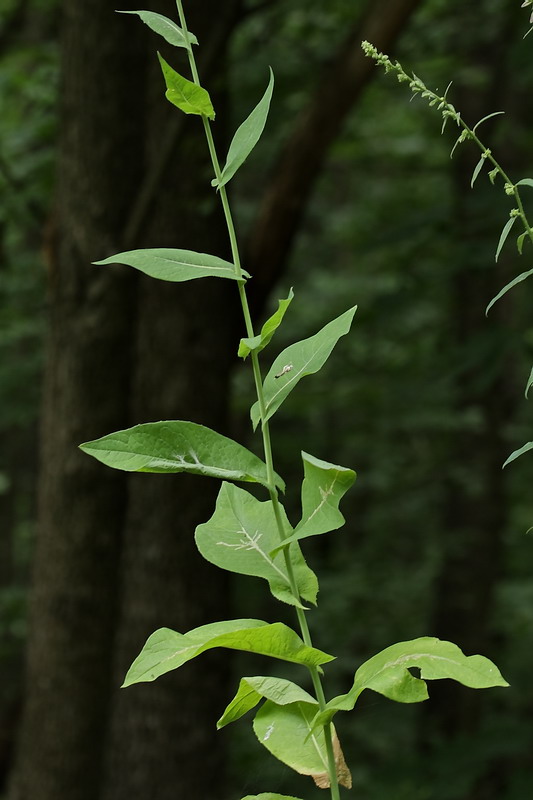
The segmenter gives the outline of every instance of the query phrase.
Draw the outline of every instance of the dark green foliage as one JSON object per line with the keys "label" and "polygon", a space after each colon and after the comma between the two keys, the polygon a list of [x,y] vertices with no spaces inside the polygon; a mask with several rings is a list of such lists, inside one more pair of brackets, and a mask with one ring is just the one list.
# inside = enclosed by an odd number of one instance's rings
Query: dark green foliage
{"label": "dark green foliage", "polygon": [[[310,562],[321,565],[321,603],[314,628],[321,647],[329,652],[342,638],[342,654],[360,662],[387,643],[431,631],[430,620],[438,594],[436,580],[450,528],[445,485],[454,476],[483,504],[488,494],[482,477],[451,458],[451,436],[477,430],[482,423],[481,400],[456,408],[457,377],[473,370],[480,388],[514,356],[512,391],[518,399],[529,374],[533,341],[528,313],[532,287],[517,288],[511,328],[481,318],[492,294],[479,295],[479,335],[458,345],[452,336],[451,287],[455,276],[470,269],[468,250],[455,236],[453,163],[448,159],[453,130],[439,136],[440,121],[419,102],[409,104],[400,87],[378,78],[336,143],[295,245],[289,271],[271,303],[272,312],[293,283],[298,293],[270,350],[277,353],[296,339],[314,334],[326,318],[345,311],[347,297],[357,298],[359,335],[339,342],[337,360],[287,400],[274,432],[279,470],[294,489],[285,503],[293,525],[299,520],[300,448],[358,469],[357,490],[344,500],[345,533],[309,542]],[[516,689],[491,702],[474,736],[460,732],[443,741],[430,755],[417,748],[417,710],[395,707],[373,696],[361,700],[362,713],[338,723],[345,750],[359,753],[354,788],[370,800],[439,798],[465,800],[473,783],[492,764],[502,765],[505,783],[497,800],[523,800],[531,786],[530,665],[533,597],[530,590],[533,561],[531,538],[522,536],[531,523],[530,464],[524,456],[505,478],[508,507],[501,569],[490,615],[494,642],[489,653]],[[2,184],[2,212],[9,225],[26,220],[10,237],[9,258],[0,267],[3,294],[0,372],[1,425],[26,424],[36,416],[44,276],[39,257],[43,211],[49,205],[52,119],[48,112],[28,127],[28,103],[19,99],[43,91],[52,100],[54,86],[53,51],[47,47],[30,84],[26,75],[34,62],[19,55],[3,61],[0,79],[17,87],[0,126],[10,128],[9,162],[25,191],[15,194]],[[232,42],[233,131],[264,91],[266,62],[276,68],[277,94],[267,138],[234,184],[242,228],[252,220],[257,197],[255,185],[266,175],[278,144],[290,125],[290,115],[303,107],[316,76],[306,68],[310,58],[323,63],[353,17],[353,2],[307,3],[291,0],[249,17]],[[484,86],[489,72],[458,58],[456,43],[471,36],[472,26],[459,24],[459,3],[425,2],[397,53],[431,84],[444,88],[451,78]],[[526,108],[518,90],[531,91],[531,36],[522,45],[519,27],[505,45],[515,91],[506,117],[497,120],[497,142],[510,142],[516,153],[532,151],[531,125],[514,115],[513,108]],[[507,205],[481,173],[472,192],[479,234],[474,268],[489,273]],[[274,784],[287,794],[300,794],[299,783],[269,784],[262,752],[260,766],[242,766],[247,750],[239,745],[236,787],[232,799],[242,787],[242,773],[262,773],[241,794]],[[473,3],[472,19],[488,50],[499,27],[498,2]],[[507,416],[503,432],[511,448],[530,436],[530,412],[525,403]],[[252,396],[240,367],[235,379],[234,412],[237,427],[242,429]],[[249,615],[269,619],[270,608],[254,594],[250,580],[234,590],[250,604]],[[4,607],[14,639],[20,641],[21,601],[6,595]],[[341,666],[332,669],[333,693],[345,691],[354,676]],[[513,262],[507,280],[522,270],[523,260]],[[30,220],[32,202],[37,208],[37,229]],[[304,796],[310,799],[324,794],[314,790]]]}

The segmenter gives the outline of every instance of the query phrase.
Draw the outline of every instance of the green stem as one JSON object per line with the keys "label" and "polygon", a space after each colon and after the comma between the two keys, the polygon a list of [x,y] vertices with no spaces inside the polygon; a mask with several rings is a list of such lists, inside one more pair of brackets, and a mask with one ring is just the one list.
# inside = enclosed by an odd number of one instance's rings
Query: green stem
{"label": "green stem", "polygon": [[[275,479],[270,432],[263,391],[263,383],[257,351],[251,351],[251,358],[255,387],[259,405],[264,453],[267,472],[268,489],[281,542],[286,538]],[[238,289],[244,318],[246,333],[249,338],[255,337],[243,276],[239,249],[231,210],[225,186],[218,186],[229,237],[232,257],[238,279]],[[332,800],[340,800],[339,787],[333,745],[331,724],[327,723],[323,728],[328,762],[328,770]],[[176,0],[179,18],[186,42],[190,68],[194,83],[201,85],[183,10],[182,0]],[[209,121],[206,116],[201,115],[215,176],[220,185],[221,170]],[[324,710],[326,701],[319,671],[315,666],[309,668],[311,678],[320,710]],[[289,547],[285,547],[283,552],[292,594],[299,603],[300,597],[289,552]],[[312,640],[304,610],[296,606],[296,612],[303,640],[307,646],[312,647]]]}

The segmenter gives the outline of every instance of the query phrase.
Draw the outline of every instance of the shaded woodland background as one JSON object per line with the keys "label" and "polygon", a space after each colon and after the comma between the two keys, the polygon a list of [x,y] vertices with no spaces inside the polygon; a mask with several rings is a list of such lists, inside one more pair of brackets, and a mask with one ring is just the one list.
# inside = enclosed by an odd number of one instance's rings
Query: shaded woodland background
{"label": "shaded woodland background", "polygon": [[[529,267],[508,246],[496,267],[493,252],[510,204],[485,178],[468,187],[478,153],[464,147],[449,161],[453,132],[440,137],[441,118],[380,73],[360,53],[359,42],[366,37],[441,91],[453,79],[452,100],[471,124],[492,111],[507,111],[485,127],[485,137],[515,180],[532,174],[533,72],[527,10],[508,0],[328,0],[195,0],[186,11],[200,42],[201,74],[215,101],[220,149],[263,92],[269,63],[277,75],[275,96],[266,136],[232,186],[257,321],[294,285],[296,297],[271,354],[357,303],[356,322],[322,373],[302,384],[273,423],[278,470],[287,479],[289,516],[298,514],[301,449],[358,470],[358,481],[344,504],[347,527],[305,548],[321,580],[320,608],[311,618],[316,643],[341,656],[329,671],[328,695],[345,691],[359,662],[395,641],[432,633],[494,658],[513,688],[474,693],[446,683],[431,686],[431,701],[416,708],[394,705],[371,693],[337,724],[359,799],[378,800],[523,800],[533,789],[533,695],[530,666],[533,643],[533,543],[524,533],[533,521],[530,457],[501,472],[506,455],[531,437],[531,417],[522,393],[532,359],[531,287],[524,283],[484,317],[486,303],[509,278]],[[227,800],[266,789],[321,797],[261,750],[246,722],[217,734],[213,726],[241,674],[259,670],[256,661],[209,656],[155,683],[118,691],[122,675],[150,632],[161,625],[183,630],[231,615],[293,620],[250,580],[230,578],[201,561],[192,544],[193,529],[211,514],[217,484],[195,478],[116,474],[79,453],[78,443],[136,423],[168,418],[193,419],[258,447],[249,430],[250,378],[235,356],[241,325],[232,288],[208,280],[170,287],[119,268],[92,268],[91,261],[134,246],[178,246],[226,255],[228,245],[210,178],[201,126],[166,103],[155,51],[162,43],[135,19],[112,13],[131,4],[118,1],[3,0],[0,25],[0,791],[1,800]],[[174,15],[172,0],[151,0],[150,9]],[[182,54],[166,54],[176,68]]]}

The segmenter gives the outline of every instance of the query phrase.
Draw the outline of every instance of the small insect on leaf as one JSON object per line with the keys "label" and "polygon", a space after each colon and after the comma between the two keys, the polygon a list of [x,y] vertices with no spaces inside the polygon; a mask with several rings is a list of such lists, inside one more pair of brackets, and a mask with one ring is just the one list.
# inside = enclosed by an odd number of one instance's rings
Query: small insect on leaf
{"label": "small insect on leaf", "polygon": [[285,365],[279,373],[274,376],[276,379],[280,378],[284,375],[291,371],[293,369],[293,365],[294,364],[290,363],[286,365]]}

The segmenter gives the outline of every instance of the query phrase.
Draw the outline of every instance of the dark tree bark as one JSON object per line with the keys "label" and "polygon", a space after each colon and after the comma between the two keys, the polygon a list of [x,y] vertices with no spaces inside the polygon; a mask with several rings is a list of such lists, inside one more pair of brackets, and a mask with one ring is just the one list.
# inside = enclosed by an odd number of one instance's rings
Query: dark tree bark
{"label": "dark tree bark", "polygon": [[123,122],[140,111],[138,87],[141,73],[140,35],[127,30],[106,0],[89,4],[65,3],[63,26],[63,75],[59,169],[56,217],[56,251],[49,265],[50,316],[42,422],[39,527],[33,573],[26,704],[10,798],[20,800],[90,800],[98,795],[109,689],[109,667],[112,651],[118,556],[125,498],[125,482],[122,475],[106,474],[76,449],[80,442],[125,425],[128,400],[132,276],[92,268],[90,262],[104,250],[117,250],[138,174],[136,163],[140,150],[140,132]]}
{"label": "dark tree bark", "polygon": [[[194,528],[211,515],[220,482],[192,476],[134,476],[129,479],[129,501],[122,557],[121,609],[116,652],[117,686],[149,634],[163,625],[183,632],[229,615],[226,574],[204,562],[194,544]],[[132,687],[115,695],[104,799],[126,800],[132,797],[154,797],[165,800],[198,796],[205,800],[218,800],[223,792],[224,740],[215,728],[222,687],[227,679],[227,652],[217,657],[205,658],[151,684]],[[143,278],[139,286],[132,416],[134,423],[162,419],[190,419],[222,432],[226,429],[228,381],[239,329],[232,320],[238,319],[236,286],[230,281],[200,281],[174,286]],[[144,245],[162,244],[228,255],[228,238],[218,199],[210,190],[211,167],[201,120],[188,116],[180,134],[179,145],[167,165],[148,226],[142,237]],[[205,0],[190,7],[187,23],[208,49],[212,38],[219,42],[216,58],[218,78],[210,92],[219,118],[223,120],[223,96],[225,44],[213,22],[217,17],[218,0]],[[162,132],[178,112],[165,102],[159,79],[151,106],[151,126],[148,142],[151,164],[158,156]],[[157,9],[171,16],[173,2]]]}

